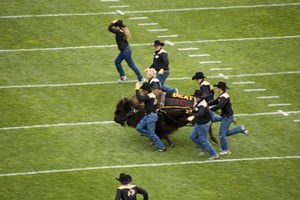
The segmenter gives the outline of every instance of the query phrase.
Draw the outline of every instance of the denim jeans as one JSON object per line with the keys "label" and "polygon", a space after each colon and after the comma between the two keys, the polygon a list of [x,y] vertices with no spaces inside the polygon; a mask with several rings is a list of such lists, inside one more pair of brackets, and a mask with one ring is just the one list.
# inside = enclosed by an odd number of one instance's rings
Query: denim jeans
{"label": "denim jeans", "polygon": [[130,46],[127,46],[124,50],[120,52],[118,56],[116,57],[115,61],[115,65],[120,75],[120,77],[125,76],[125,73],[122,67],[121,63],[124,59],[126,61],[128,65],[135,73],[139,81],[141,81],[143,77],[142,76],[139,70],[135,64],[132,58],[132,52]]}
{"label": "denim jeans", "polygon": [[157,73],[156,77],[160,82],[162,86],[163,86],[166,80],[169,75],[170,71],[168,70],[164,71],[164,73],[162,75]]}
{"label": "denim jeans", "polygon": [[208,139],[208,133],[210,125],[210,123],[205,123],[207,124],[195,124],[190,134],[190,139],[196,143],[200,148],[207,152],[211,156],[216,156],[217,154],[214,148],[211,144]]}
{"label": "denim jeans", "polygon": [[230,130],[229,131],[230,126],[234,119],[234,115],[227,117],[222,117],[221,123],[219,131],[219,135],[221,147],[222,150],[229,150],[229,146],[228,144],[227,137],[234,135],[238,133],[242,132],[242,130],[241,126],[238,126]]}
{"label": "denim jeans", "polygon": [[145,115],[139,123],[137,124],[136,129],[142,136],[146,136],[147,137],[156,145],[157,149],[163,149],[164,147],[163,143],[162,142],[155,132],[156,123],[158,119],[158,117],[157,113],[151,113],[146,115]]}
{"label": "denim jeans", "polygon": [[166,92],[167,93],[176,93],[175,87],[174,89],[169,87],[165,85],[163,86],[162,87],[162,91]]}

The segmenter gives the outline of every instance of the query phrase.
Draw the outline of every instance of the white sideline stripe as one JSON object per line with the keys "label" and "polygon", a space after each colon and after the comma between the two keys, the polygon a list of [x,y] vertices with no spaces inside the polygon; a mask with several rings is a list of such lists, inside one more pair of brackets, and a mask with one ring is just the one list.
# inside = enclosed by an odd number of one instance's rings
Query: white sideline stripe
{"label": "white sideline stripe", "polygon": [[120,0],[99,0],[102,2],[118,2]]}
{"label": "white sideline stripe", "polygon": [[240,85],[247,84],[255,84],[255,82],[251,81],[247,81],[249,82],[232,82],[232,84]]}
{"label": "white sideline stripe", "polygon": [[279,98],[279,96],[260,96],[255,98],[259,99],[266,99]]}
{"label": "white sideline stripe", "polygon": [[[204,43],[224,42],[241,41],[245,41],[260,40],[264,40],[283,39],[291,39],[300,38],[300,35],[295,35],[293,36],[285,36],[269,37],[249,38],[244,38],[226,39],[206,40],[192,41],[188,41],[172,42],[176,45],[177,44],[185,44]],[[110,48],[115,48],[118,46],[116,45],[94,45],[90,46],[86,46],[68,47],[64,47],[46,48],[42,48],[22,49],[4,49],[0,50],[0,54],[2,52],[18,52],[37,51],[48,51],[67,50],[87,49]],[[149,46],[149,43],[143,43],[141,44],[130,44],[130,46]],[[179,48],[176,50],[197,50],[200,48]]]}
{"label": "white sideline stripe", "polygon": [[262,91],[266,91],[268,89],[246,89],[243,91],[247,92],[251,92]]}
{"label": "white sideline stripe", "polygon": [[158,25],[158,23],[141,23],[137,25],[141,26],[147,26]]}
{"label": "white sideline stripe", "polygon": [[296,120],[292,120],[295,122],[300,122],[300,119]]}
{"label": "white sideline stripe", "polygon": [[199,54],[195,55],[187,55],[190,57],[199,57],[212,56],[209,54]]}
{"label": "white sideline stripe", "polygon": [[156,36],[159,38],[171,38],[178,37],[178,35],[164,35],[160,36]]}
{"label": "white sideline stripe", "polygon": [[[71,126],[88,125],[92,125],[113,124],[117,124],[113,121],[104,121],[100,122],[88,122],[70,123],[51,124],[38,125],[13,127],[4,127],[0,128],[0,131],[13,130],[23,129],[40,128],[60,127],[63,126]],[[246,113],[244,114],[235,114],[234,116],[238,117],[241,116],[257,116],[272,115],[276,115],[283,114],[283,113],[283,111],[279,110],[277,112],[259,113],[254,113],[250,114]],[[300,111],[286,111],[288,112],[284,112],[284,113],[291,114],[299,114],[300,112]]]}
{"label": "white sideline stripe", "polygon": [[[215,7],[206,7],[192,8],[172,9],[151,10],[135,11],[127,11],[122,13],[127,14],[131,14],[150,13],[171,12],[191,11],[208,10],[219,10],[234,9],[238,9],[243,8],[241,9],[254,8],[273,7],[292,6],[296,6],[300,5],[300,3],[288,3],[286,4],[272,4],[258,5],[238,6]],[[0,18],[7,19],[23,18],[40,17],[57,17],[76,16],[84,16],[95,15],[99,15],[108,14],[103,12],[101,13],[102,12],[98,13],[83,13],[63,14],[49,14],[33,15],[29,15],[9,16],[0,16]],[[112,14],[116,14],[114,11],[113,13],[109,13]],[[112,1],[114,0],[110,0],[108,1]]]}
{"label": "white sideline stripe", "polygon": [[148,19],[148,17],[132,17],[127,19],[131,20],[135,20]]}
{"label": "white sideline stripe", "polygon": [[[58,84],[37,85],[25,85],[5,86],[0,86],[0,89],[4,89],[21,88],[31,88],[50,87],[62,87],[77,86],[92,85],[111,84],[120,84],[118,81],[108,81],[106,82],[92,82],[78,83]],[[222,78],[226,79],[230,78],[243,77],[263,76],[277,75],[292,74],[299,74],[300,72],[300,71],[288,71],[286,72],[280,72],[266,73],[250,74],[230,75],[225,76],[224,74],[219,74],[219,76],[208,76],[208,78]],[[178,80],[189,80],[192,78],[188,77],[183,77],[179,78],[169,78],[167,79],[171,81]],[[132,83],[137,81],[135,80],[131,80],[129,81],[125,81],[121,84],[127,83]]]}
{"label": "white sideline stripe", "polygon": [[18,176],[31,175],[41,174],[58,173],[68,172],[83,171],[95,170],[110,169],[130,168],[147,167],[156,167],[165,166],[182,165],[197,164],[218,163],[234,162],[251,161],[261,161],[270,160],[291,159],[299,159],[300,157],[300,156],[276,156],[274,157],[264,157],[248,158],[226,159],[211,160],[201,161],[186,161],[180,162],[158,163],[138,164],[124,165],[102,166],[95,167],[77,168],[66,169],[52,170],[37,171],[27,172],[10,173],[4,174],[0,174],[0,177]]}
{"label": "white sideline stripe", "polygon": [[276,106],[289,106],[292,104],[290,103],[282,103],[280,104],[268,104],[269,107]]}
{"label": "white sideline stripe", "polygon": [[128,5],[122,5],[118,6],[109,6],[109,8],[126,8],[131,6]]}
{"label": "white sideline stripe", "polygon": [[229,70],[232,70],[234,68],[212,68],[208,70],[213,71]]}

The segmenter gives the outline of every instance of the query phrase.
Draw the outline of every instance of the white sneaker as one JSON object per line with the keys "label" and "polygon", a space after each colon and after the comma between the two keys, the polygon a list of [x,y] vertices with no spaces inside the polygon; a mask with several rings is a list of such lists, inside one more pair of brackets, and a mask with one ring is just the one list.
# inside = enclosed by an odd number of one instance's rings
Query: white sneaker
{"label": "white sneaker", "polygon": [[242,132],[240,132],[247,136],[249,135],[249,133],[247,129],[246,129],[244,125],[241,125]]}
{"label": "white sneaker", "polygon": [[211,160],[214,160],[218,158],[219,156],[219,154],[214,155],[216,156],[212,156],[207,159]]}
{"label": "white sneaker", "polygon": [[122,82],[128,79],[127,78],[126,76],[121,76],[119,80],[118,81],[118,82]]}
{"label": "white sneaker", "polygon": [[227,155],[231,154],[231,151],[227,150],[223,150],[218,153],[221,155]]}
{"label": "white sneaker", "polygon": [[175,92],[174,93],[178,94],[179,92],[177,88],[174,89]]}

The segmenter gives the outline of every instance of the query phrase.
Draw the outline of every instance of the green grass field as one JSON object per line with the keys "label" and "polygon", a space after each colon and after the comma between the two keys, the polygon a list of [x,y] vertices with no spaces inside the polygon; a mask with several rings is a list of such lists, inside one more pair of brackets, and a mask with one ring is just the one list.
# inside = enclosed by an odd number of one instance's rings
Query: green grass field
{"label": "green grass field", "polygon": [[[219,1],[205,0],[199,1],[149,0],[111,1],[91,0],[83,1],[77,0],[53,1],[39,0],[0,0],[1,11],[0,24],[0,200],[61,199],[77,200],[96,199],[114,199],[115,192],[119,184],[115,179],[122,171],[133,176],[133,183],[147,189],[152,200],[213,200],[217,199],[252,200],[297,200],[300,195],[300,149],[299,145],[300,135],[299,67],[300,59],[300,0],[223,0]],[[197,71],[203,71],[210,83],[215,84],[219,81],[226,81],[238,124],[244,124],[249,130],[251,136],[238,135],[228,138],[232,154],[208,163],[207,156],[198,157],[199,150],[189,138],[191,126],[181,128],[171,136],[176,146],[163,153],[157,153],[153,147],[148,147],[148,138],[140,137],[135,129],[121,126],[113,122],[115,105],[122,96],[133,96],[136,77],[124,62],[124,68],[129,81],[123,84],[117,83],[118,75],[114,65],[114,59],[118,53],[113,34],[107,31],[108,24],[116,18],[123,19],[133,35],[130,41],[135,63],[141,71],[152,63],[153,48],[150,44],[157,38],[166,43],[165,49],[169,54],[171,70],[167,85],[178,88],[181,94],[191,95],[198,86],[191,78]],[[217,137],[219,124],[215,124],[212,130]],[[201,64],[201,62],[217,61],[220,63]],[[216,151],[221,148],[215,143]],[[192,56],[207,54],[210,56]]]}

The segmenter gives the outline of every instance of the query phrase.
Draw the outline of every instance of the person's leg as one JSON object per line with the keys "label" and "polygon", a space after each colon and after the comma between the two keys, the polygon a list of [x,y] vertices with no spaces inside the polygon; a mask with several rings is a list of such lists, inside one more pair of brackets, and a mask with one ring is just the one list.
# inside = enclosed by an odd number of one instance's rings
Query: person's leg
{"label": "person's leg", "polygon": [[147,130],[147,121],[146,116],[142,118],[138,124],[137,123],[136,130],[143,136],[144,136],[148,137]]}
{"label": "person's leg", "polygon": [[204,150],[204,148],[199,139],[198,126],[200,125],[195,124],[193,127],[191,132],[190,133],[190,139],[195,143],[202,149]]}
{"label": "person's leg", "polygon": [[155,132],[156,124],[158,117],[156,113],[152,113],[147,115],[147,133],[149,137],[153,142],[156,146],[158,150],[161,150],[165,148],[164,144],[162,142],[158,136],[157,136]]}
{"label": "person's leg", "polygon": [[156,78],[160,81],[161,85],[163,86],[166,80],[169,75],[170,71],[168,69],[166,72],[165,70],[163,74],[157,74]]}
{"label": "person's leg", "polygon": [[214,148],[211,144],[208,139],[208,132],[210,124],[208,123],[204,124],[199,127],[199,140],[204,149],[209,153],[210,157],[217,156],[217,153]]}
{"label": "person's leg", "polygon": [[219,133],[221,147],[222,151],[229,151],[229,146],[227,140],[227,133],[231,123],[231,121],[226,118],[223,118],[221,122]]}
{"label": "person's leg", "polygon": [[124,51],[123,49],[124,54],[124,58],[128,65],[135,73],[139,81],[142,81],[143,78],[139,70],[135,64],[132,58],[132,52],[130,47],[128,46]]}
{"label": "person's leg", "polygon": [[116,58],[115,60],[115,64],[116,68],[119,73],[120,77],[125,76],[125,73],[122,67],[121,63],[124,59],[123,54],[121,51]]}

